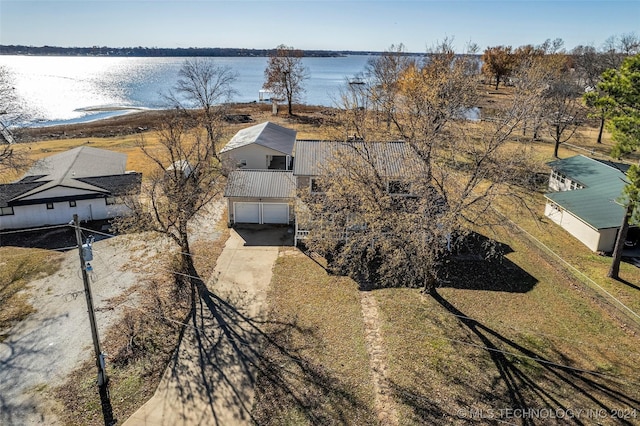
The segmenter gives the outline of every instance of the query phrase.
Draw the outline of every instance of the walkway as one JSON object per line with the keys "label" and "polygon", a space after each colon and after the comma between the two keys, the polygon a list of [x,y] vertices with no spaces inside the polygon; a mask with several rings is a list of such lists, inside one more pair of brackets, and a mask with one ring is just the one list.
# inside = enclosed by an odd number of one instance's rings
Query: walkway
{"label": "walkway", "polygon": [[179,349],[168,367],[154,396],[125,422],[125,426],[154,425],[240,425],[251,423],[250,411],[253,403],[255,375],[255,362],[259,354],[260,339],[262,334],[259,328],[259,322],[264,314],[267,291],[272,275],[272,268],[278,256],[278,247],[288,242],[289,237],[283,229],[234,230],[218,260],[212,281],[208,283],[209,292],[199,299],[195,315],[190,327],[186,327]]}

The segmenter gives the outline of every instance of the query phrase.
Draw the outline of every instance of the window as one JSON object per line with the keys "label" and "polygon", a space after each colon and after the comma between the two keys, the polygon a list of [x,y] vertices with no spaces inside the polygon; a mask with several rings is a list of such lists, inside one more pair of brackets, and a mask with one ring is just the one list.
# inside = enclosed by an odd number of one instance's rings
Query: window
{"label": "window", "polygon": [[49,209],[54,209],[54,204],[52,203],[46,203],[46,208]]}
{"label": "window", "polygon": [[388,193],[391,194],[401,194],[406,195],[410,194],[410,186],[408,183],[396,180],[393,180],[388,182]]}
{"label": "window", "polygon": [[582,189],[584,188],[584,186],[575,181],[571,181],[570,188],[571,190]]}
{"label": "window", "polygon": [[319,179],[313,178],[311,178],[311,192],[316,193],[320,193],[325,192],[319,181]]}
{"label": "window", "polygon": [[247,165],[247,160],[239,160],[238,165],[237,163],[237,167],[241,168],[242,167],[246,167]]}
{"label": "window", "polygon": [[116,204],[116,198],[114,197],[106,197],[105,200],[106,205],[112,205]]}
{"label": "window", "polygon": [[75,200],[71,200],[70,202],[69,200],[69,207],[76,207],[76,202]]}
{"label": "window", "polygon": [[0,209],[0,216],[10,215],[14,215],[14,212],[13,207],[3,207],[1,208]]}

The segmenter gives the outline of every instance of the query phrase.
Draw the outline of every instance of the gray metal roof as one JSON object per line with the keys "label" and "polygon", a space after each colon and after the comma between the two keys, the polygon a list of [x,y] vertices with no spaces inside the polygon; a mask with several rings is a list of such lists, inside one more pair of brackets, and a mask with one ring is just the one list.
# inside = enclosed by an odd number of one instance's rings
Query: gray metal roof
{"label": "gray metal roof", "polygon": [[567,159],[558,160],[548,163],[551,168],[566,176],[573,181],[577,181],[586,188],[580,189],[549,193],[545,197],[578,217],[595,229],[617,228],[621,225],[624,213],[624,209],[617,201],[620,196],[625,185],[625,174],[617,168],[609,164],[586,157],[581,154]]}
{"label": "gray metal roof", "polygon": [[297,132],[294,130],[286,128],[270,122],[266,122],[240,130],[234,136],[225,146],[220,152],[223,153],[241,147],[252,144],[260,145],[280,152],[286,155],[292,154]]}
{"label": "gray metal roof", "polygon": [[262,170],[241,169],[232,171],[229,175],[224,195],[226,197],[267,198],[289,198],[295,196],[296,185],[294,176],[292,171],[274,170]]}
{"label": "gray metal roof", "polygon": [[[35,194],[57,186],[61,186],[105,193],[109,194],[114,185],[108,182],[119,179],[117,177],[125,174],[127,156],[125,154],[86,146],[82,146],[39,160],[18,182],[3,185],[0,191],[0,201],[5,203]],[[96,185],[92,179],[102,177],[100,185]],[[138,181],[140,177],[136,178],[126,177],[129,186],[131,178]]]}
{"label": "gray metal roof", "polygon": [[413,171],[419,170],[418,164],[409,144],[402,142],[365,142],[359,141],[351,142],[329,141],[297,140],[295,148],[294,175],[299,176],[318,176],[323,175],[327,167],[331,167],[334,163],[339,165],[340,161],[346,160],[350,162],[364,161],[375,166],[379,173],[386,177],[402,177]]}

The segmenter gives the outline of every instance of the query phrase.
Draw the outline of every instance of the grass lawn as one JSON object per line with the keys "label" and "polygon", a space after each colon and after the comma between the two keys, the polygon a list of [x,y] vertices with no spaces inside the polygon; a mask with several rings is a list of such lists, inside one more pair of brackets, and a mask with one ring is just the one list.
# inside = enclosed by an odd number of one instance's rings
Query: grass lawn
{"label": "grass lawn", "polygon": [[314,424],[348,424],[357,425],[376,424],[373,408],[374,394],[364,336],[364,328],[357,284],[348,278],[328,275],[323,268],[307,257],[299,254],[280,256],[274,268],[271,286],[268,297],[271,316],[271,332],[279,349],[272,345],[266,348],[266,355],[270,360],[270,364],[279,366],[273,375],[259,375],[254,414],[260,424],[287,425]]}
{"label": "grass lawn", "polygon": [[[582,285],[516,235],[504,231],[495,236],[514,250],[506,256],[502,275],[470,268],[432,297],[410,289],[387,289],[374,292],[382,313],[392,386],[399,404],[401,424],[467,424],[471,416],[480,424],[503,421],[521,424],[521,418],[509,418],[509,409],[607,410],[607,417],[598,419],[605,424],[619,424],[609,413],[613,410],[627,410],[637,416],[630,424],[639,422],[640,395],[638,335],[609,314]],[[512,278],[517,273],[526,284],[514,287]],[[554,420],[538,418],[534,423],[555,424]],[[581,420],[588,425],[595,422],[585,414]],[[484,282],[491,275],[491,283]]]}
{"label": "grass lawn", "polygon": [[[640,291],[637,287],[640,283],[640,268],[622,261],[620,272],[621,282],[606,277],[612,258],[594,253],[566,231],[544,216],[545,199],[543,195],[548,189],[543,186],[538,192],[520,194],[532,210],[519,209],[509,200],[503,199],[494,204],[495,208],[522,228],[583,274],[573,273],[583,285],[592,289],[595,296],[603,300],[622,315],[628,321],[634,321],[640,328],[640,319],[629,313],[603,291],[608,292],[640,316]],[[596,152],[597,158],[606,158],[601,153],[608,153],[613,144],[607,137],[603,144],[595,144],[594,129],[590,128],[579,133],[570,143]],[[535,159],[540,165],[553,160],[553,144],[549,142],[536,142],[534,146]],[[560,158],[567,158],[584,152],[569,149],[561,144]],[[560,266],[561,261],[551,255]],[[520,238],[527,238],[523,232]]]}
{"label": "grass lawn", "polygon": [[32,280],[55,273],[59,267],[62,257],[59,253],[53,253],[46,250],[9,247],[0,247],[0,343],[6,338],[8,329],[14,324],[27,317],[35,309],[29,304],[28,283]]}
{"label": "grass lawn", "polygon": [[[493,206],[587,276],[578,277],[552,256],[535,247],[521,231],[497,227],[491,236],[510,248],[501,264],[463,264],[445,287],[439,289],[435,297],[423,295],[415,289],[385,289],[372,292],[378,304],[389,379],[401,424],[564,424],[566,419],[522,418],[507,410],[530,409],[574,410],[576,424],[640,424],[640,380],[638,376],[640,333],[630,318],[613,305],[598,285],[640,314],[640,269],[623,263],[620,275],[626,282],[605,278],[611,259],[593,253],[565,231],[544,217],[544,187],[539,192],[523,194],[532,211],[519,210],[505,198]],[[272,341],[264,347],[265,367],[258,378],[253,416],[261,424],[377,424],[374,389],[366,347],[358,284],[345,277],[329,276],[316,262],[289,249],[277,261],[268,298],[271,315],[266,327]],[[157,368],[149,376],[149,365],[134,361],[112,375],[112,401],[121,421],[154,391],[172,341],[158,338],[167,351],[158,351]],[[128,153],[127,168],[145,172],[149,166],[136,146],[137,134],[113,137],[47,141],[16,146],[35,159],[84,144]],[[101,421],[91,374],[95,367],[89,362],[82,377],[90,377],[61,392],[67,406],[63,422],[97,424]],[[272,117],[265,111],[254,116],[257,122],[269,120],[298,131],[298,138],[322,138],[324,130],[313,119]],[[582,130],[569,142],[599,154],[607,154],[612,144],[607,133],[603,144],[595,144],[596,128]],[[532,143],[536,165],[547,173],[546,162],[552,160],[553,144],[549,140]],[[561,145],[561,159],[584,152]],[[241,128],[255,123],[230,126],[229,137]],[[178,327],[164,329],[168,339],[177,334]],[[628,416],[625,423],[615,419],[611,412]],[[157,134],[148,131],[146,137],[153,142]],[[155,334],[152,324],[142,324]],[[217,253],[205,253],[213,259]]]}

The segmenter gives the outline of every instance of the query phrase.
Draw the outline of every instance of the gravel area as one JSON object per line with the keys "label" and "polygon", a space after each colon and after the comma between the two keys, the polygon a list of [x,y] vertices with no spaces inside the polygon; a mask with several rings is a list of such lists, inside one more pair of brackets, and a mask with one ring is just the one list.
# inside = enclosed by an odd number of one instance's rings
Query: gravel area
{"label": "gravel area", "polygon": [[[62,383],[68,374],[82,362],[93,357],[93,347],[78,252],[72,249],[64,254],[64,259],[58,272],[48,277],[30,282],[31,303],[37,311],[13,327],[8,338],[0,346],[0,425],[11,425],[56,424],[57,420],[51,411],[50,401],[43,397],[46,390]],[[156,255],[172,246],[165,241],[133,235],[124,235],[95,242],[93,246],[94,259],[91,263],[93,270],[90,274],[91,285],[100,337],[105,336],[108,328],[116,323],[123,310],[122,304],[114,304],[111,299],[129,292],[153,270]],[[224,211],[224,203],[218,200],[201,217],[192,224],[192,240],[216,238],[216,224]],[[130,294],[125,304],[135,304],[135,294]]]}

